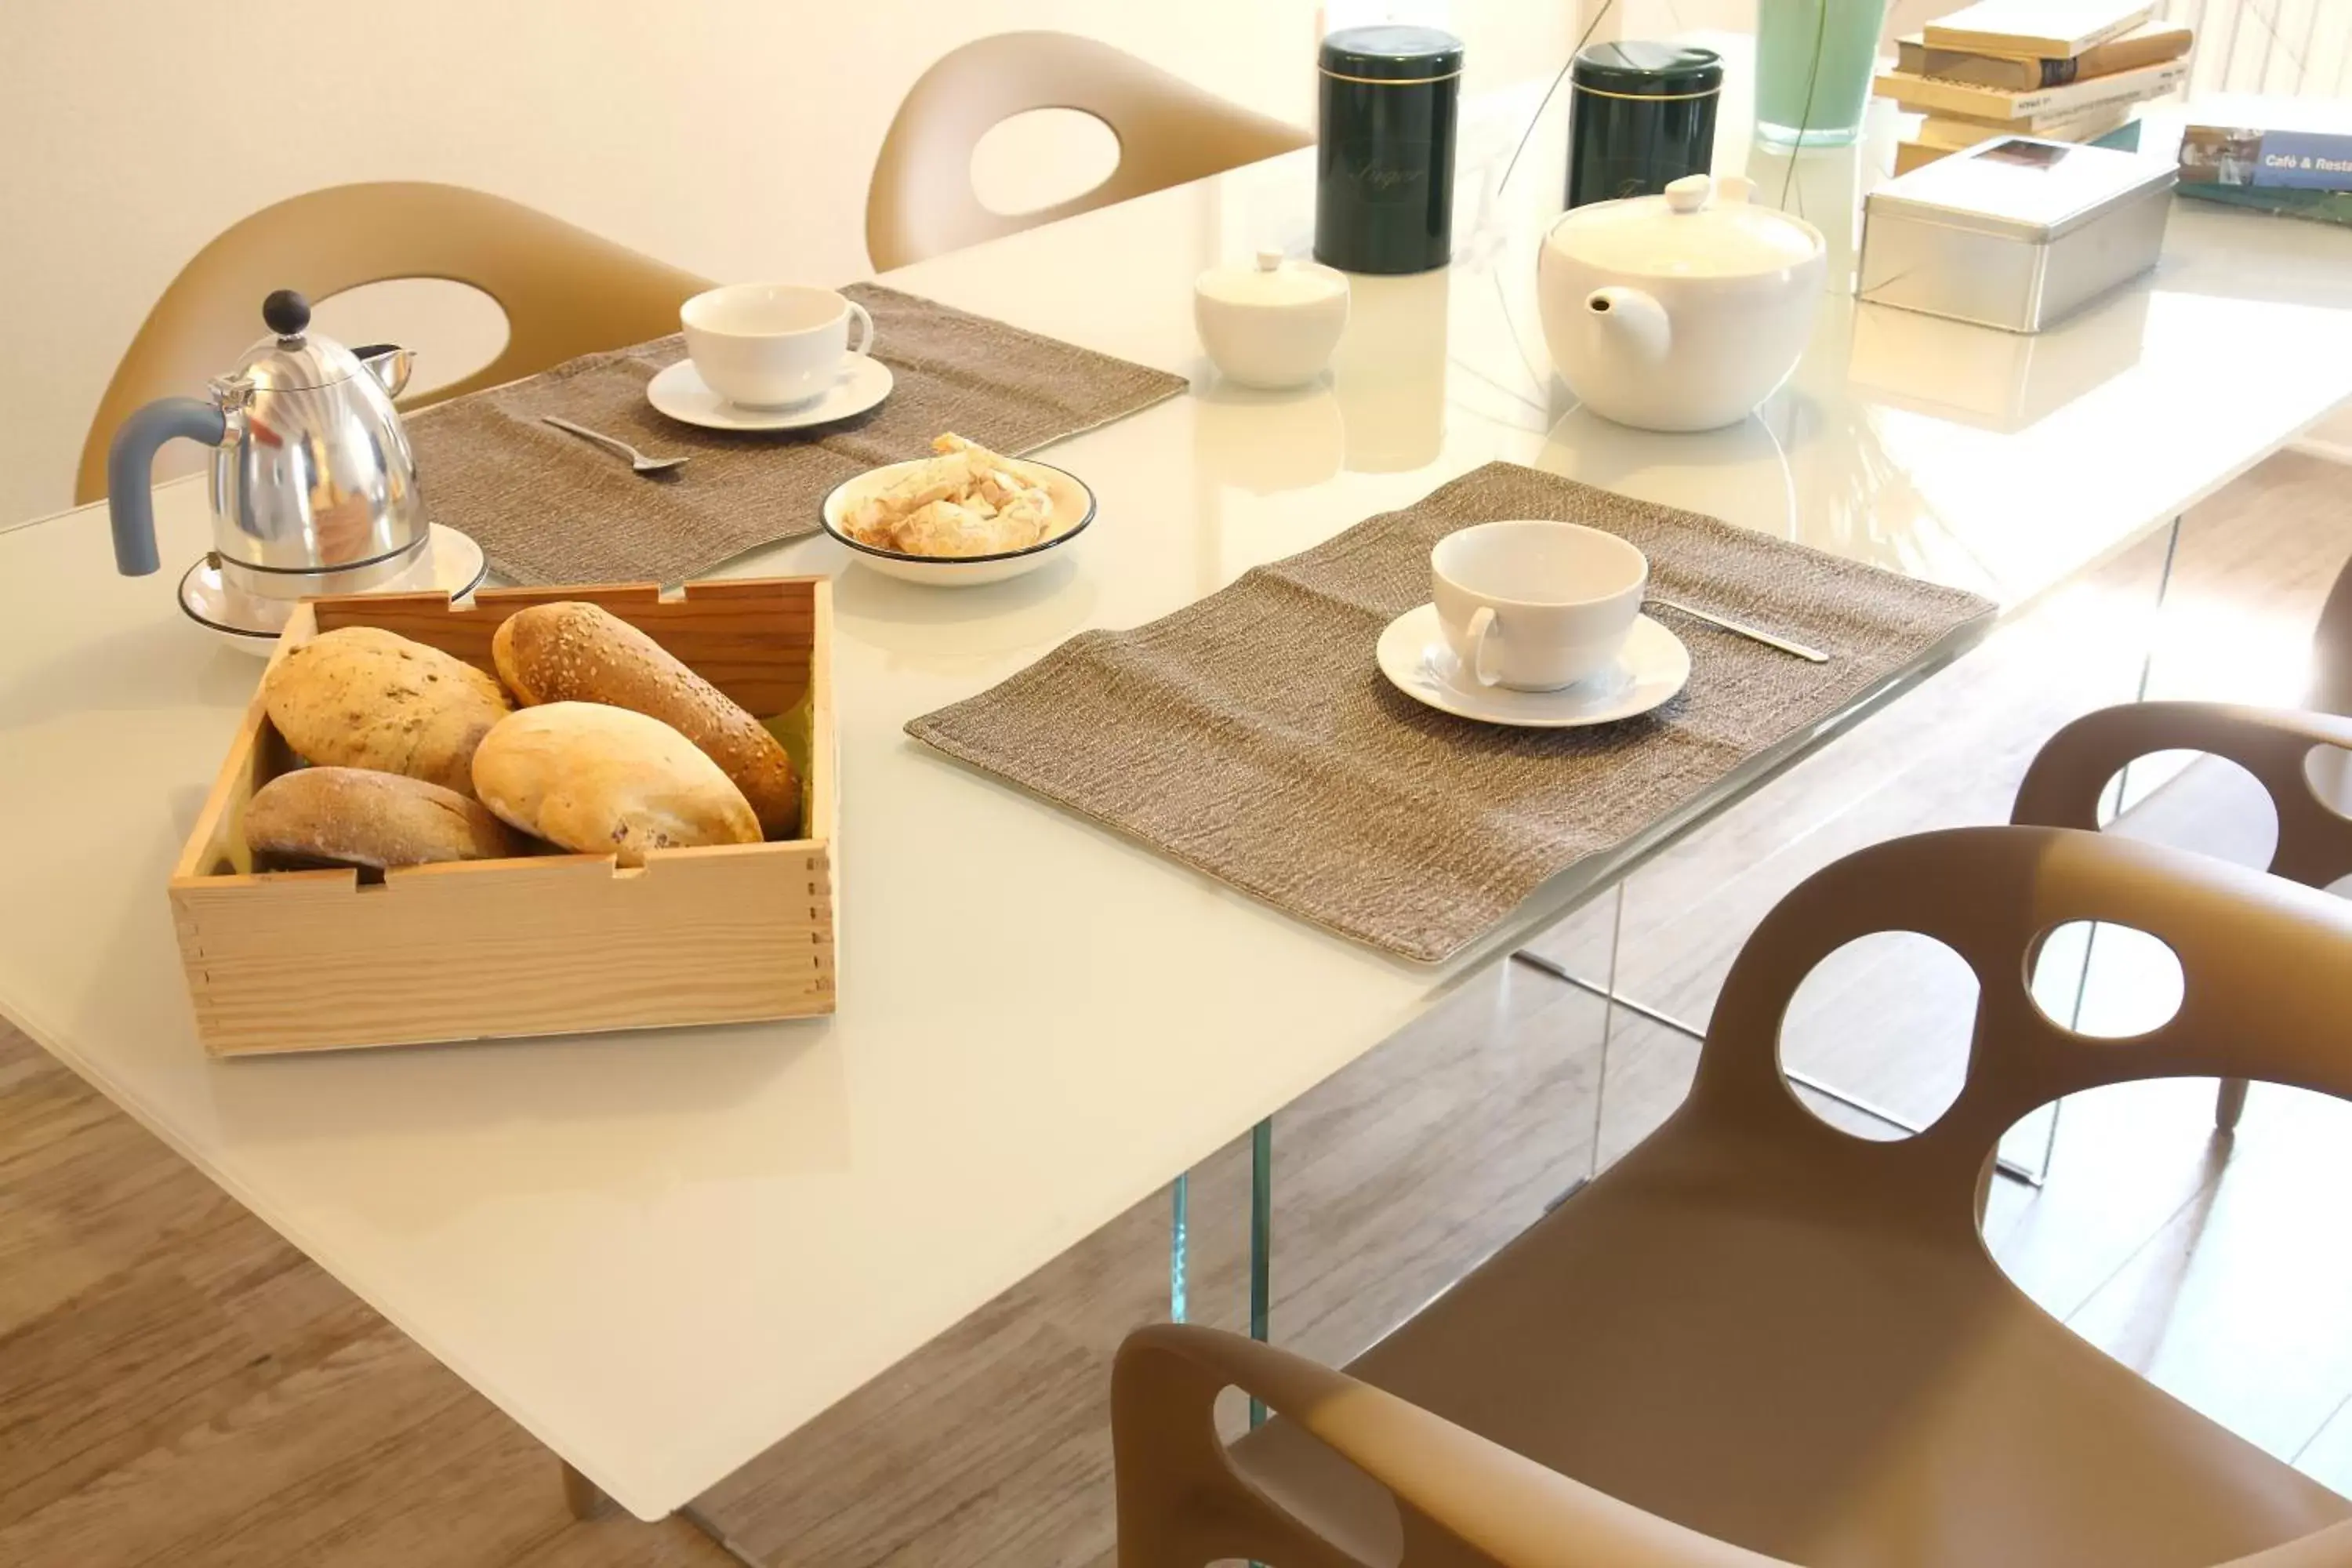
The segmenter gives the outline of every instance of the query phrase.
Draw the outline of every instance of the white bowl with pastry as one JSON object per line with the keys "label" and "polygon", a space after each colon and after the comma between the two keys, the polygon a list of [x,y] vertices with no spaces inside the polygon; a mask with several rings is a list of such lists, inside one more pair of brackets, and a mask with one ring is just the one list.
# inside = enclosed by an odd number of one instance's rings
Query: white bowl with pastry
{"label": "white bowl with pastry", "polygon": [[1059,468],[1032,460],[1005,458],[950,433],[934,440],[935,456],[877,468],[838,485],[821,504],[824,531],[850,550],[860,563],[888,576],[933,586],[972,587],[1020,576],[1041,566],[1092,523],[1096,499],[1085,483]]}

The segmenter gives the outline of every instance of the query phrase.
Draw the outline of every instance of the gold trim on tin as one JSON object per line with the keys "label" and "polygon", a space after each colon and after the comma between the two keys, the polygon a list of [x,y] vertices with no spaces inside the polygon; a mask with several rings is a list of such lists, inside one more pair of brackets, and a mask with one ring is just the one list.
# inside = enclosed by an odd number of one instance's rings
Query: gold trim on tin
{"label": "gold trim on tin", "polygon": [[1332,79],[1359,84],[1389,86],[1423,85],[1459,79],[1461,70],[1444,75],[1414,79],[1377,79],[1346,75],[1324,69],[1318,66],[1318,74]]}
{"label": "gold trim on tin", "polygon": [[1615,100],[1652,102],[1692,100],[1719,95],[1722,89],[1720,83],[1716,89],[1697,92],[1676,94],[1639,94],[1619,93],[1571,82],[1572,91]]}

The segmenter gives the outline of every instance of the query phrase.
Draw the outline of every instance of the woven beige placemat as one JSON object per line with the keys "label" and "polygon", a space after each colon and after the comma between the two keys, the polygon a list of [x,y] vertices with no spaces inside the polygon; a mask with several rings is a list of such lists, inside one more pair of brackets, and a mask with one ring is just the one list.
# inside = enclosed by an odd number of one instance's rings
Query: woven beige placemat
{"label": "woven beige placemat", "polygon": [[[1303,919],[1381,949],[1424,963],[1445,960],[1491,930],[1548,878],[1675,811],[1759,752],[1830,718],[1890,675],[1982,631],[1994,608],[1987,600],[1511,464],[1493,463],[1444,486],[1411,508],[1370,519],[1311,551],[1251,572],[1223,591],[1139,629],[1081,634],[999,687],[908,723],[916,738],[1063,804]],[[1683,694],[1651,715],[1594,729],[1540,731],[1494,727],[1435,712],[1394,689],[1374,664],[1375,641],[1389,620],[1429,598],[1429,550],[1444,535],[1475,522],[1514,518],[1561,519],[1616,531],[1647,552],[1658,593],[1775,628],[1832,656],[1818,666],[1664,611],[1659,616],[1691,648],[1694,673]]]}
{"label": "woven beige placemat", "polygon": [[[891,396],[869,414],[804,433],[739,434],[709,430],[667,419],[647,404],[644,388],[655,374],[685,356],[680,336],[581,358],[527,379],[424,409],[405,417],[429,516],[478,539],[496,573],[518,584],[685,580],[752,548],[816,531],[820,501],[839,482],[875,466],[929,454],[931,437],[949,430],[1014,456],[1134,413],[1186,389],[1185,378],[1059,342],[878,285],[859,283],[843,291],[866,307],[875,321],[874,352],[896,377]],[[693,460],[667,477],[639,477],[615,456],[541,422],[555,413],[657,455],[690,453]]]}

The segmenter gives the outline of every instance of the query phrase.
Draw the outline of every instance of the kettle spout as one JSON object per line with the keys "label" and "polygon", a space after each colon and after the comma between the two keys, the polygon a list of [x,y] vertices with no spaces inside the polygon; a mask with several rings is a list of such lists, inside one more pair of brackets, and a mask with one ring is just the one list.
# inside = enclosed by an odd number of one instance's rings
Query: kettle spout
{"label": "kettle spout", "polygon": [[1652,295],[1639,289],[1612,285],[1594,290],[1585,300],[1586,310],[1606,334],[1624,345],[1635,357],[1648,363],[1664,359],[1671,343],[1670,321],[1664,310]]}
{"label": "kettle spout", "polygon": [[407,384],[414,368],[415,354],[413,350],[391,344],[376,344],[352,350],[363,367],[383,387],[389,396],[396,398]]}

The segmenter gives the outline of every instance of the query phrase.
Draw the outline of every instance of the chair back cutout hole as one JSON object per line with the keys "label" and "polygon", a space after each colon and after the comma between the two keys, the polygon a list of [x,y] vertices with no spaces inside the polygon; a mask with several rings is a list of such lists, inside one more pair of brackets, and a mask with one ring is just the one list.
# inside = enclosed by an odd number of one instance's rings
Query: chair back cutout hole
{"label": "chair back cutout hole", "polygon": [[[1798,986],[1782,1018],[1779,1039],[1780,1070],[1836,1085],[1856,1099],[1914,1125],[1929,1126],[1957,1100],[1965,1083],[1980,991],[1977,976],[1962,957],[1946,943],[1916,931],[1874,931],[1845,943],[1821,960]],[[1821,1095],[1792,1080],[1790,1086],[1800,1101],[1828,1124],[1858,1137],[1886,1142],[1908,1135],[1895,1122]]]}
{"label": "chair back cutout hole", "polygon": [[1064,108],[1039,108],[1014,114],[989,129],[973,146],[970,170],[973,195],[982,206],[997,216],[1015,217],[1050,208],[1096,190],[1117,172],[1121,156],[1119,138],[1106,121],[1085,111]]}

